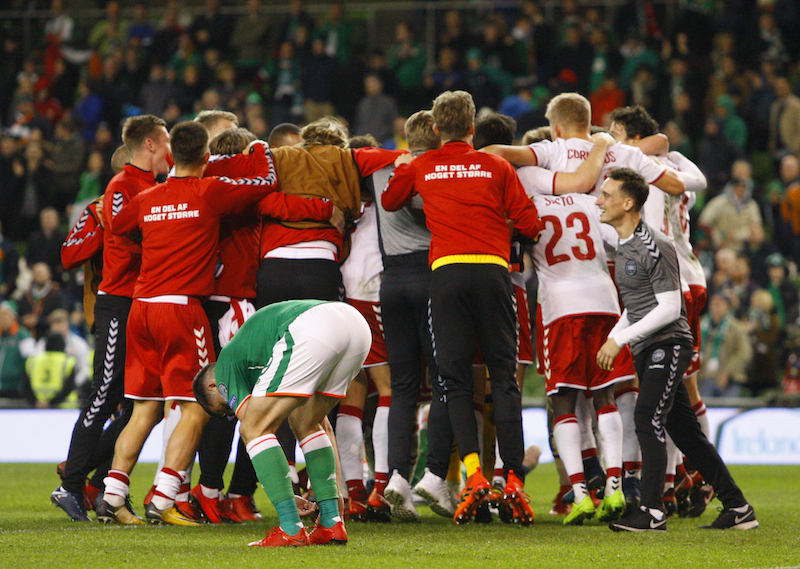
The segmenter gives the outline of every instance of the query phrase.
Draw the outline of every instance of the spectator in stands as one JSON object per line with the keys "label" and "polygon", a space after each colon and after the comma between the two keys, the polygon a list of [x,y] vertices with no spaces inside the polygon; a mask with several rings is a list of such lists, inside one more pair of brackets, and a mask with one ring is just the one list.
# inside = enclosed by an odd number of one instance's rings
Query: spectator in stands
{"label": "spectator in stands", "polygon": [[19,271],[18,264],[20,260],[13,243],[8,240],[4,235],[2,221],[0,221],[0,302],[9,299],[16,289],[16,282]]}
{"label": "spectator in stands", "polygon": [[378,74],[368,74],[364,80],[365,95],[358,104],[354,130],[356,135],[372,134],[380,143],[394,136],[394,122],[398,114],[397,106],[393,98],[383,93],[383,84]]}
{"label": "spectator in stands", "polygon": [[763,224],[758,205],[753,198],[753,191],[752,168],[747,160],[737,160],[734,164],[731,171],[731,180],[724,188],[722,194],[709,201],[701,213],[698,223],[708,229],[715,247],[729,247],[737,251],[742,250],[754,235],[754,231],[759,230],[763,236]]}
{"label": "spectator in stands", "polygon": [[701,319],[702,349],[702,357],[704,364],[700,371],[700,391],[704,398],[713,397],[735,397],[739,395],[742,385],[746,380],[746,369],[752,357],[752,349],[747,332],[743,324],[734,316],[727,298],[719,294],[713,294],[709,301],[709,312]]}
{"label": "spectator in stands", "polygon": [[592,47],[582,38],[578,24],[567,26],[564,31],[564,38],[556,54],[559,75],[566,70],[571,71],[577,79],[574,89],[582,93],[588,92],[593,60]]}
{"label": "spectator in stands", "polygon": [[459,57],[463,57],[466,53],[473,43],[468,32],[463,24],[462,13],[458,10],[449,10],[444,13],[443,20],[443,25],[439,27],[439,32],[437,38],[437,53],[441,53],[443,49],[452,49],[455,54]]}
{"label": "spectator in stands", "polygon": [[271,124],[277,124],[288,122],[299,122],[302,96],[301,85],[301,78],[302,70],[295,54],[294,44],[289,41],[283,41],[280,46],[279,55],[275,62],[268,64],[266,71],[272,85],[272,105]]}
{"label": "spectator in stands", "polygon": [[[17,139],[5,134],[0,134],[0,202],[3,206],[0,210],[0,225],[5,228],[6,237],[10,237],[13,231],[22,198],[22,185],[18,182],[14,171],[21,169],[21,161],[18,153],[19,145]],[[14,162],[19,165],[15,169]]]}
{"label": "spectator in stands", "polygon": [[748,70],[744,72],[748,82],[749,97],[746,102],[745,115],[749,129],[749,143],[751,148],[761,151],[767,148],[769,137],[771,108],[776,98],[775,90],[773,85],[775,74],[775,63],[768,59],[764,59],[760,65],[760,70]]}
{"label": "spectator in stands", "polygon": [[626,90],[630,88],[636,75],[640,68],[644,65],[654,70],[659,68],[660,61],[657,55],[651,50],[647,46],[637,31],[631,31],[628,35],[626,40],[619,50],[623,60],[620,70],[620,87]]}
{"label": "spectator in stands", "polygon": [[743,119],[738,115],[735,107],[733,98],[730,95],[724,94],[716,98],[714,110],[714,116],[718,117],[722,122],[723,126],[723,135],[734,144],[739,152],[743,152],[747,145],[747,127]]}
{"label": "spectator in stands", "polygon": [[73,121],[69,119],[63,119],[57,123],[55,130],[55,138],[52,150],[46,164],[53,174],[50,203],[54,208],[63,213],[68,205],[74,202],[75,197],[79,190],[81,173],[83,169],[85,157],[85,143]]}
{"label": "spectator in stands", "polygon": [[110,0],[105,6],[106,18],[97,23],[90,32],[88,40],[90,47],[97,51],[100,57],[104,59],[113,54],[114,52],[123,50],[126,44],[128,31],[128,22],[120,17],[120,6],[118,0]]}
{"label": "spectator in stands", "polygon": [[781,338],[781,324],[775,309],[772,295],[766,289],[758,289],[753,294],[744,324],[749,333],[752,347],[753,357],[745,385],[753,396],[759,396],[763,391],[776,387],[778,383],[779,357],[779,342]]}
{"label": "spectator in stands", "polygon": [[421,99],[424,73],[426,64],[426,54],[422,45],[416,39],[414,29],[409,22],[399,22],[395,29],[395,43],[391,46],[388,56],[388,64],[395,76],[399,89],[397,94],[400,105],[411,107],[416,111],[421,105]]}
{"label": "spectator in stands", "polygon": [[732,142],[727,139],[722,133],[723,127],[722,121],[714,117],[708,117],[705,122],[703,137],[699,144],[697,156],[697,164],[707,177],[708,185],[706,200],[709,200],[718,195],[729,180],[729,173],[735,161],[741,154]]}
{"label": "spectator in stands", "polygon": [[189,29],[192,39],[201,51],[209,47],[216,48],[220,50],[226,50],[229,44],[229,38],[231,33],[232,25],[229,16],[220,12],[220,0],[205,0],[203,12],[197,15],[193,21]]}
{"label": "spectator in stands", "polygon": [[65,353],[66,343],[63,336],[57,333],[49,333],[45,340],[45,352],[29,356],[26,361],[26,371],[29,382],[27,387],[29,401],[38,408],[56,408],[66,401],[74,391],[75,358]]}
{"label": "spectator in stands", "polygon": [[75,118],[83,125],[82,134],[85,141],[90,142],[94,141],[95,133],[99,123],[103,120],[103,110],[105,103],[103,99],[89,82],[82,80],[78,84],[77,90],[78,98],[75,104],[74,111]]}
{"label": "spectator in stands", "polygon": [[155,28],[149,18],[147,7],[144,2],[139,2],[134,5],[133,12],[133,19],[130,23],[128,29],[128,37],[135,45],[146,48],[150,47],[153,43],[155,38],[156,32]]}
{"label": "spectator in stands", "polygon": [[148,80],[141,86],[139,97],[139,105],[143,114],[151,114],[155,116],[161,116],[169,100],[175,96],[175,90],[173,85],[166,82],[164,66],[157,62],[150,66]]}
{"label": "spectator in stands", "polygon": [[769,136],[769,150],[773,153],[773,158],[777,160],[786,153],[800,155],[800,99],[792,93],[791,85],[787,77],[780,76],[775,78],[773,85],[775,90],[776,99],[772,104],[770,111]]}
{"label": "spectator in stands", "polygon": [[788,280],[787,276],[786,259],[779,253],[774,253],[768,257],[766,261],[768,281],[766,287],[772,296],[781,329],[793,322],[797,321],[800,316],[800,300],[797,287]]}
{"label": "spectator in stands", "polygon": [[429,73],[425,77],[425,87],[428,91],[428,97],[433,98],[445,90],[456,90],[462,87],[463,73],[458,67],[459,55],[452,47],[444,47],[439,52],[437,62],[437,66]]}
{"label": "spectator in stands", "polygon": [[342,66],[348,65],[351,60],[351,52],[353,45],[353,25],[345,16],[344,2],[340,1],[330,3],[328,14],[314,31],[313,38],[319,38],[323,40],[325,54],[333,58]]}
{"label": "spectator in stands", "polygon": [[47,340],[52,334],[57,334],[63,337],[65,343],[64,352],[75,359],[74,378],[74,388],[79,391],[84,388],[88,388],[90,365],[90,347],[87,341],[70,329],[69,313],[65,309],[59,308],[50,313],[47,318],[49,327],[47,338],[42,338],[37,342],[36,354],[45,352]]}
{"label": "spectator in stands", "polygon": [[39,210],[48,203],[52,177],[50,170],[46,168],[43,162],[45,157],[41,142],[31,142],[25,147],[23,156],[14,160],[12,164],[13,173],[12,192],[20,197],[19,205],[12,235],[15,240],[25,239],[32,231],[39,216]]}
{"label": "spectator in stands", "polygon": [[288,41],[293,43],[297,41],[297,32],[298,28],[303,27],[309,32],[313,31],[315,24],[314,19],[305,9],[303,0],[290,0],[290,10],[289,14],[280,26],[278,37],[279,44]]}
{"label": "spectator in stands", "polygon": [[20,349],[21,342],[30,337],[27,331],[18,324],[16,312],[11,304],[7,301],[0,303],[0,397],[9,398],[22,398],[26,381],[25,368],[25,358]]}
{"label": "spectator in stands", "polygon": [[464,75],[464,87],[466,91],[473,94],[476,109],[481,109],[486,107],[495,108],[499,105],[502,95],[502,91],[491,76],[484,70],[483,57],[479,48],[473,48],[468,51],[466,56],[467,64],[467,69]]}
{"label": "spectator in stands", "polygon": [[[605,83],[608,77],[612,76],[616,77],[619,72],[621,61],[621,57],[611,44],[607,33],[602,27],[595,27],[590,33],[588,39],[592,52],[592,59],[588,81],[588,93],[593,96]],[[624,106],[624,101],[623,103],[617,106]],[[594,121],[593,124],[599,124]],[[595,105],[592,104],[593,110]]]}
{"label": "spectator in stands", "polygon": [[264,62],[270,24],[269,19],[263,12],[261,8],[261,0],[247,0],[246,7],[246,13],[238,17],[234,24],[230,39],[230,46],[236,55],[234,62],[241,78],[246,81],[252,79]]}
{"label": "spectator in stands", "polygon": [[612,72],[608,72],[604,78],[602,84],[595,90],[594,90],[589,98],[592,110],[592,124],[598,126],[610,127],[609,115],[614,110],[625,106],[626,97],[625,93],[618,85],[617,78]]}
{"label": "spectator in stands", "polygon": [[29,268],[40,262],[47,264],[53,277],[59,277],[63,271],[60,253],[62,244],[67,234],[59,227],[60,221],[58,212],[53,207],[46,207],[39,213],[40,228],[28,237],[26,258]]}
{"label": "spectator in stands", "polygon": [[334,57],[328,55],[324,41],[321,36],[312,40],[311,54],[302,61],[303,73],[301,80],[303,88],[305,121],[309,123],[326,116],[335,114],[335,109],[332,101],[336,90],[336,83],[339,65]]}
{"label": "spectator in stands", "polygon": [[31,333],[36,338],[41,338],[45,336],[48,329],[47,316],[55,310],[61,308],[65,308],[64,298],[57,283],[53,281],[49,266],[45,263],[39,262],[32,266],[33,277],[29,289],[24,292],[19,300],[18,309],[18,314],[20,321]]}

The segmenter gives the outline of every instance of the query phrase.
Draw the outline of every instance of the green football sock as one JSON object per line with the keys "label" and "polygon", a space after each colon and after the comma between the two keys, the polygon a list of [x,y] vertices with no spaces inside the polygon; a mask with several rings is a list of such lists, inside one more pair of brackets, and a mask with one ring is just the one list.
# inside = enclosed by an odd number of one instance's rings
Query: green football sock
{"label": "green football sock", "polygon": [[331,445],[317,450],[310,451],[305,454],[308,475],[320,510],[320,523],[325,527],[331,527],[340,521],[338,498],[339,494],[336,478],[336,468],[334,451]]}
{"label": "green football sock", "polygon": [[[263,486],[266,493],[279,515],[281,529],[288,535],[292,536],[297,534],[302,527],[294,496],[288,463],[282,449],[273,435],[274,445],[266,448],[264,443],[252,448],[248,444],[248,451],[259,480]],[[252,454],[251,451],[261,451]]]}

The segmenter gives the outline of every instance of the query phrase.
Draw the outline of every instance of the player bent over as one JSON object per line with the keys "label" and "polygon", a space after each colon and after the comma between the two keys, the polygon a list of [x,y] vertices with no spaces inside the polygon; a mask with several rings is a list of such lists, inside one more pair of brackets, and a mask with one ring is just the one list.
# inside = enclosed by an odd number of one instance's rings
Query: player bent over
{"label": "player bent over", "polygon": [[[338,399],[343,398],[350,383],[360,370],[370,350],[371,334],[368,324],[356,309],[344,303],[313,300],[298,300],[271,304],[257,311],[222,350],[216,363],[204,367],[194,379],[193,389],[196,399],[209,414],[218,415],[234,412],[241,422],[240,433],[259,479],[279,515],[280,526],[272,529],[264,539],[248,544],[252,546],[299,546],[313,544],[346,544],[347,533],[340,516],[334,449],[321,424]],[[287,418],[305,456],[308,474],[319,506],[319,516],[313,530],[307,534],[300,519],[289,475],[289,466],[274,432]]]}

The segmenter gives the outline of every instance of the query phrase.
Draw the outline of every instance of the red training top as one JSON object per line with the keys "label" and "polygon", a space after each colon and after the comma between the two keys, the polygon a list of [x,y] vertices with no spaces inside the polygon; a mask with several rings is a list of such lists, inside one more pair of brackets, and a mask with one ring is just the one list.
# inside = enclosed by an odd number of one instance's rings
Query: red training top
{"label": "red training top", "polygon": [[381,196],[382,204],[387,211],[399,210],[416,194],[422,196],[427,225],[432,233],[429,263],[448,255],[470,254],[493,255],[509,261],[510,245],[510,231],[505,219],[510,218],[519,232],[534,239],[542,228],[535,205],[525,193],[513,167],[502,158],[474,150],[470,144],[459,141],[445,143],[441,149],[427,151],[409,163],[398,166]]}
{"label": "red training top", "polygon": [[214,277],[219,239],[220,218],[225,214],[242,211],[277,188],[277,180],[271,155],[266,155],[264,146],[256,145],[251,155],[255,157],[257,169],[269,175],[235,180],[224,177],[198,178],[194,177],[172,178],[138,195],[117,215],[112,230],[116,235],[124,235],[140,227],[142,234],[142,265],[133,298],[149,298],[165,295],[186,295],[200,298],[210,296],[214,290]]}
{"label": "red training top", "polygon": [[68,270],[79,267],[95,255],[101,252],[103,248],[104,230],[101,224],[96,210],[97,202],[92,201],[84,210],[81,216],[62,245],[61,252],[62,265]]}
{"label": "red training top", "polygon": [[[117,237],[110,231],[104,231],[103,252],[103,277],[98,290],[108,294],[132,298],[141,263],[141,248],[128,240]],[[140,192],[155,185],[156,181],[153,172],[142,170],[130,164],[126,164],[121,172],[114,176],[106,188],[103,199],[102,217],[104,228],[111,228],[115,217]]]}

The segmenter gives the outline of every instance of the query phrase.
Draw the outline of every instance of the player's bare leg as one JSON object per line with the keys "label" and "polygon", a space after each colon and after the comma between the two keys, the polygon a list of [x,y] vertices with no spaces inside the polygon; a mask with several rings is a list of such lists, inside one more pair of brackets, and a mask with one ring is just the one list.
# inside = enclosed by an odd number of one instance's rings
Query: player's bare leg
{"label": "player's bare leg", "polygon": [[125,506],[129,493],[130,475],[147,438],[152,430],[161,420],[163,416],[163,401],[135,401],[131,418],[117,440],[111,468],[108,475],[104,481],[105,492],[97,510],[98,520],[106,522],[111,522],[131,524],[140,524],[144,523],[141,519],[132,514]]}

